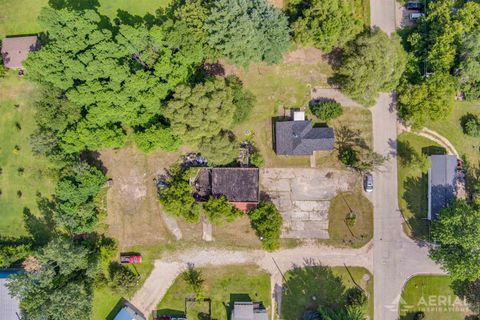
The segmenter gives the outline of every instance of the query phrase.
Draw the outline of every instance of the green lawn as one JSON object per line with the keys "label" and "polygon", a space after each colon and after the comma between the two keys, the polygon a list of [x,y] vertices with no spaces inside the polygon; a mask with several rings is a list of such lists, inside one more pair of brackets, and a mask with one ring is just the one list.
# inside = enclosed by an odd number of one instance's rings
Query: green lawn
{"label": "green lawn", "polygon": [[463,320],[468,313],[468,308],[461,298],[456,296],[451,287],[451,279],[447,276],[422,275],[411,278],[404,287],[400,303],[400,312],[401,320],[413,320],[416,312],[422,311],[426,314],[424,320]]}
{"label": "green lawn", "polygon": [[37,204],[38,195],[49,197],[54,192],[55,176],[55,170],[49,167],[49,163],[45,158],[37,157],[32,153],[29,143],[29,137],[35,129],[34,110],[33,102],[36,96],[36,86],[26,80],[17,76],[15,72],[8,72],[5,78],[0,79],[0,166],[1,170],[0,179],[0,212],[1,216],[0,223],[0,235],[5,236],[21,236],[27,234],[23,218],[24,214],[34,214],[29,220],[33,225],[35,218],[40,213]]}
{"label": "green lawn", "polygon": [[406,163],[401,159],[410,157],[414,153],[428,156],[434,154],[444,154],[445,150],[437,144],[430,140],[412,133],[402,133],[398,138],[398,143],[397,147],[398,151],[398,199],[400,209],[405,220],[404,227],[405,232],[412,237],[428,240],[429,232],[429,226],[427,218],[428,208],[428,203],[427,199],[428,191],[428,161],[425,168],[421,168],[417,166]]}
{"label": "green lawn", "polygon": [[[212,319],[229,319],[230,315],[230,310],[229,305],[235,301],[249,301],[262,302],[265,307],[271,312],[270,307],[271,298],[270,297],[270,278],[269,274],[261,270],[257,266],[247,265],[232,266],[208,268],[201,268],[202,276],[205,281],[203,285],[204,289],[203,296],[212,300]],[[184,308],[185,298],[195,296],[187,283],[179,276],[170,288],[165,296],[157,307],[158,313],[165,315],[178,315],[184,313]],[[201,302],[196,303],[190,303],[188,309],[188,318],[192,320],[197,319],[201,319],[199,314],[207,312],[208,308],[207,303]]]}
{"label": "green lawn", "polygon": [[284,109],[297,108],[303,108],[307,106],[311,98],[310,90],[311,86],[322,86],[327,85],[327,77],[333,73],[330,67],[325,61],[314,64],[307,64],[293,63],[268,66],[264,65],[252,65],[248,70],[238,69],[235,73],[244,81],[244,86],[256,96],[256,104],[249,118],[243,123],[235,128],[235,133],[240,139],[244,139],[246,130],[254,133],[256,142],[265,159],[265,166],[270,167],[299,166],[305,167],[310,165],[309,157],[296,157],[276,156],[272,146],[272,127],[274,117],[280,118],[285,114]]}
{"label": "green lawn", "polygon": [[480,139],[473,137],[464,134],[461,124],[461,118],[469,113],[480,116],[480,101],[474,102],[457,102],[451,115],[445,120],[428,124],[427,127],[438,132],[446,137],[455,147],[462,157],[465,157],[470,164],[476,168],[480,168]]}
{"label": "green lawn", "polygon": [[334,267],[332,268],[314,265],[302,268],[298,268],[288,271],[285,275],[286,280],[283,293],[281,311],[281,318],[292,320],[301,319],[306,310],[315,310],[320,307],[329,308],[336,310],[345,306],[345,291],[357,285],[361,287],[366,293],[368,298],[368,303],[364,306],[366,315],[373,320],[373,277],[366,269],[359,267],[340,267]]}
{"label": "green lawn", "polygon": [[[362,193],[362,192],[359,186],[355,192],[338,194],[330,203],[329,214],[329,231],[330,239],[326,242],[342,246],[349,246],[357,248],[361,247],[370,241],[373,235],[373,205]],[[345,217],[350,211],[350,209],[356,214],[356,221],[353,227],[349,227],[346,223]]]}
{"label": "green lawn", "polygon": [[[39,33],[42,30],[37,21],[37,17],[42,7],[48,4],[48,0],[0,0],[0,38],[4,38],[7,35],[15,35]],[[154,14],[157,9],[167,6],[170,0],[98,0],[100,4],[99,12],[112,18],[116,16],[117,9],[128,11],[130,14],[143,16],[147,13]],[[71,0],[74,1],[86,1],[84,0]],[[95,0],[89,2],[95,3]]]}

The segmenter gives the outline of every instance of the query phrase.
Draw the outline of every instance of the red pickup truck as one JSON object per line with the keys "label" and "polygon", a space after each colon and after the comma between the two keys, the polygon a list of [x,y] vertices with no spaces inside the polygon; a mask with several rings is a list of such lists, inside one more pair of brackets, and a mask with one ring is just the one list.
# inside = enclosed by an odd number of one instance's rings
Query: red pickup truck
{"label": "red pickup truck", "polygon": [[120,262],[126,264],[137,264],[141,263],[142,259],[143,258],[139,255],[121,255],[120,258]]}

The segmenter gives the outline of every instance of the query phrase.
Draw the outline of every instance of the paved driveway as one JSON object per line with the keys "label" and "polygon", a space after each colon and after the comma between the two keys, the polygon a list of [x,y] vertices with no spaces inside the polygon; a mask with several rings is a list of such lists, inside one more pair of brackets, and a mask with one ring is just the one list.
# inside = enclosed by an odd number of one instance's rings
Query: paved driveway
{"label": "paved driveway", "polygon": [[310,239],[328,239],[328,212],[330,204],[330,200],[340,192],[352,191],[354,187],[356,178],[355,174],[349,171],[343,170],[334,170],[309,168],[305,169],[299,168],[269,168],[261,170],[260,177],[261,189],[275,204],[281,213],[284,219],[284,226],[282,238]]}
{"label": "paved driveway", "polygon": [[397,7],[396,0],[370,0],[371,26],[378,27],[388,34],[393,33],[396,29],[396,23],[397,19],[396,14]]}

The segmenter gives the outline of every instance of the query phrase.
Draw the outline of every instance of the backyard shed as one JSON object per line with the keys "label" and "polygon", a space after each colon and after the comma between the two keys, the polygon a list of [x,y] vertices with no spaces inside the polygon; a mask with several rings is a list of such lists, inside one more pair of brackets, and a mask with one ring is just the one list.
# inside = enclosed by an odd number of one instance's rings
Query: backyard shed
{"label": "backyard shed", "polygon": [[2,45],[1,52],[4,64],[5,67],[11,69],[22,69],[23,67],[22,63],[27,57],[30,52],[40,50],[40,43],[38,40],[37,36],[22,36],[20,37],[14,37],[6,38],[2,41]]}
{"label": "backyard shed", "polygon": [[234,302],[234,307],[231,316],[231,320],[268,320],[268,316],[267,311],[260,303],[248,302]]}

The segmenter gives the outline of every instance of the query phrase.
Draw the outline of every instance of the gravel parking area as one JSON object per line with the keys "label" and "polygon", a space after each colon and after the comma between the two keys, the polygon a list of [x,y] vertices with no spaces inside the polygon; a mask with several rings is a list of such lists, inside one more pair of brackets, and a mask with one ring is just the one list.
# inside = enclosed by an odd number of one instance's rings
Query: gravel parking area
{"label": "gravel parking area", "polygon": [[331,200],[337,193],[342,192],[353,191],[355,185],[356,177],[354,173],[343,170],[284,168],[271,168],[267,169],[262,169],[260,176],[261,191],[275,204],[281,213],[284,219],[284,225],[282,238],[307,239],[328,239],[328,212]]}

